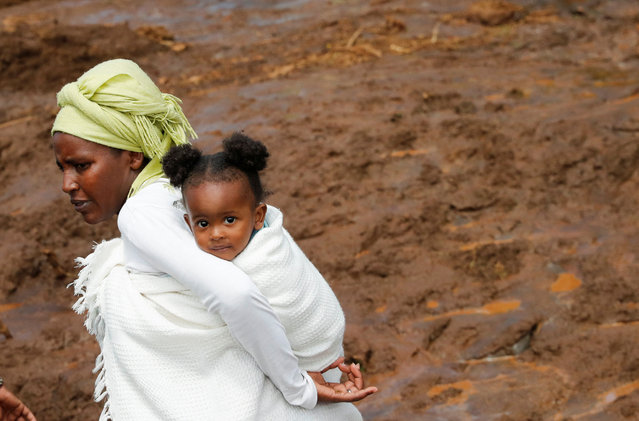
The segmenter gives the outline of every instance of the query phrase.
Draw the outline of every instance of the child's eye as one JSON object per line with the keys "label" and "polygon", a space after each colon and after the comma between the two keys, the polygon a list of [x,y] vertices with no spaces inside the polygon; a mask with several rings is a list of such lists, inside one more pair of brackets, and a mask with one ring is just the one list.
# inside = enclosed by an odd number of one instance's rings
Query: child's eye
{"label": "child's eye", "polygon": [[235,222],[236,218],[237,217],[228,216],[230,217],[225,217],[225,219],[224,220],[226,224],[231,224]]}
{"label": "child's eye", "polygon": [[203,220],[202,220],[196,222],[196,226],[200,228],[204,228],[208,227],[208,222]]}

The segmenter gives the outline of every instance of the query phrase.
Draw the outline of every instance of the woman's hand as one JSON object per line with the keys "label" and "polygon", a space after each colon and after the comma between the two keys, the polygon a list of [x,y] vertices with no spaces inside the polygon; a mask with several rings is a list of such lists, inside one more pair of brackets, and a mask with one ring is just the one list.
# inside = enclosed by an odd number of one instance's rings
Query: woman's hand
{"label": "woman's hand", "polygon": [[36,421],[35,417],[29,409],[14,395],[4,386],[0,386],[0,421]]}
{"label": "woman's hand", "polygon": [[[344,358],[340,358],[321,372],[307,372],[314,381],[318,392],[318,401],[323,402],[351,402],[358,401],[373,393],[377,392],[377,387],[371,387],[365,388],[363,378],[359,364],[354,364],[347,365],[343,364]],[[323,378],[322,373],[337,367],[347,375],[347,379],[342,383],[329,383]]]}

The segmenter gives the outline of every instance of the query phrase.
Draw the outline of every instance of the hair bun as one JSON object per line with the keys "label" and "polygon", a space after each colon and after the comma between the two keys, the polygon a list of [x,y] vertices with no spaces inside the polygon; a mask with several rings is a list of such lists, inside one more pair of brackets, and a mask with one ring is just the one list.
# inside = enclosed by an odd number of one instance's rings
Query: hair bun
{"label": "hair bun", "polygon": [[253,171],[258,172],[266,168],[267,159],[270,155],[265,145],[261,142],[253,139],[241,133],[235,132],[228,138],[224,139],[223,143],[224,151],[227,161],[231,164],[246,171]]}
{"label": "hair bun", "polygon": [[184,144],[182,145],[172,147],[165,155],[162,160],[162,164],[164,172],[169,178],[171,184],[177,187],[181,187],[201,158],[203,153],[189,144]]}

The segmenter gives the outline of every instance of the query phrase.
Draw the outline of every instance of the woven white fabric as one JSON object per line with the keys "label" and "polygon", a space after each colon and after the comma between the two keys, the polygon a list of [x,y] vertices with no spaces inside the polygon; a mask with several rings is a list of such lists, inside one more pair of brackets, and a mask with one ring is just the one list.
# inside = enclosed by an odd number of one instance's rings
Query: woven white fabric
{"label": "woven white fabric", "polygon": [[290,404],[313,409],[317,403],[317,388],[305,371],[301,369],[282,325],[266,298],[248,275],[231,262],[220,259],[200,250],[184,218],[184,213],[173,205],[175,201],[181,199],[181,192],[169,186],[168,180],[162,179],[146,187],[133,197],[128,199],[118,214],[118,224],[124,245],[124,256],[127,271],[153,274],[167,274],[177,280],[199,298],[210,313],[221,315],[234,338],[253,356],[262,370],[282,393]]}
{"label": "woven white fabric", "polygon": [[299,368],[298,360],[292,350],[284,328],[265,297],[249,276],[231,262],[214,257],[200,249],[183,217],[184,213],[174,206],[174,202],[181,199],[180,191],[170,187],[167,180],[160,180],[143,189],[133,197],[128,199],[118,215],[118,225],[124,245],[124,256],[127,270],[138,273],[165,274],[177,280],[199,298],[210,313],[221,315],[232,335],[253,357],[261,369],[284,395],[290,404],[313,409],[317,403],[317,389],[307,373]]}
{"label": "woven white fabric", "polygon": [[220,317],[207,311],[200,301],[179,283],[170,277],[130,273],[123,266],[122,240],[115,239],[98,245],[90,256],[79,261],[83,268],[74,284],[76,294],[81,296],[73,308],[79,313],[87,312],[86,326],[91,333],[96,335],[102,351],[96,362],[96,371],[100,372],[96,381],[96,400],[107,398],[100,420],[248,420],[361,420],[361,415],[352,404],[319,404],[311,410],[289,405],[281,394],[259,368],[252,357],[234,340]]}
{"label": "woven white fabric", "polygon": [[327,282],[297,245],[283,226],[283,215],[276,207],[268,206],[266,216],[267,225],[255,234],[245,249],[232,261],[250,277],[267,299],[286,330],[286,335],[302,369],[309,371],[321,371],[343,354],[342,346],[345,324],[344,316],[339,302]]}

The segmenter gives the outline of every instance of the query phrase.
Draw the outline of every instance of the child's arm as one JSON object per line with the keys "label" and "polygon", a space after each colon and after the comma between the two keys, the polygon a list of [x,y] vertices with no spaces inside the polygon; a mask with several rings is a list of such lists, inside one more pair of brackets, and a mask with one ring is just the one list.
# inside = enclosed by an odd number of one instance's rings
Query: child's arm
{"label": "child's arm", "polygon": [[150,266],[173,277],[195,293],[210,312],[218,313],[226,322],[232,335],[255,359],[261,369],[281,392],[289,403],[307,408],[313,408],[317,401],[316,387],[308,374],[299,368],[297,359],[292,351],[284,330],[268,302],[248,276],[230,262],[219,259],[200,250],[197,246],[180,213],[160,206],[140,206],[133,208],[132,203],[127,203],[118,217],[118,224],[123,237]]}

